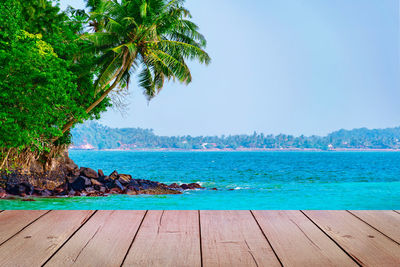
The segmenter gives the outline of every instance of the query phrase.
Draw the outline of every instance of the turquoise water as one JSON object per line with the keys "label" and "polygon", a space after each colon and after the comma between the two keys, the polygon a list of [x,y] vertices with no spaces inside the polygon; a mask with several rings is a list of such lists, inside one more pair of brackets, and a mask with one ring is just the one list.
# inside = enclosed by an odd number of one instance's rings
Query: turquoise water
{"label": "turquoise water", "polygon": [[7,200],[0,200],[0,209],[202,209],[400,209],[400,153],[394,152],[141,152],[119,151],[71,151],[70,156],[80,166],[90,167],[97,170],[101,168],[106,174],[116,170],[121,173],[133,174],[134,178],[155,180],[169,184],[173,182],[184,183],[198,182],[208,188],[216,187],[219,191],[207,190],[187,191],[181,195],[149,196],[128,196],[124,195],[93,198],[78,197],[72,198],[39,198],[35,201]]}

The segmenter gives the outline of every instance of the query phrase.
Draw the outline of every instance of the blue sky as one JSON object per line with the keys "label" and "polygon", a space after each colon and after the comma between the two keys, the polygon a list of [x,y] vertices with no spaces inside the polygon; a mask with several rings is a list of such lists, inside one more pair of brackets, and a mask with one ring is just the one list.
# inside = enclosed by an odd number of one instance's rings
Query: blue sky
{"label": "blue sky", "polygon": [[[104,114],[100,122],[113,127],[134,127],[153,128],[158,135],[213,135],[251,133],[255,131],[275,134],[282,133],[298,135],[324,134],[342,128],[350,129],[359,127],[378,128],[400,126],[400,25],[398,0],[270,0],[187,0],[186,6],[191,10],[194,20],[208,40],[207,50],[214,61],[208,67],[192,63],[193,82],[188,86],[170,83],[162,91],[149,105],[133,80],[124,114],[111,110]],[[83,0],[60,0],[61,7],[65,8],[68,4],[81,9],[84,5]]]}

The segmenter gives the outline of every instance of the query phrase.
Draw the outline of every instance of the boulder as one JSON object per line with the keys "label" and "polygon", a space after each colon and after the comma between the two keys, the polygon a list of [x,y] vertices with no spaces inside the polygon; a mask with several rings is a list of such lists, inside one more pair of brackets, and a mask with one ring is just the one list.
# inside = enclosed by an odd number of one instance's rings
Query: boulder
{"label": "boulder", "polygon": [[94,170],[90,168],[81,168],[81,170],[80,174],[88,178],[98,179],[99,177],[98,173]]}
{"label": "boulder", "polygon": [[87,182],[88,179],[90,184],[90,180],[88,178],[81,176],[77,178],[71,183],[70,182],[70,187],[75,191],[82,191],[85,189]]}
{"label": "boulder", "polygon": [[121,184],[119,180],[115,180],[115,184],[117,187],[118,188],[122,190],[123,191],[125,189],[122,184]]}
{"label": "boulder", "polygon": [[183,184],[179,186],[181,187],[180,188],[184,190],[190,189],[190,188],[187,184]]}
{"label": "boulder", "polygon": [[122,183],[120,184],[127,184],[132,180],[132,176],[131,175],[123,174],[119,174],[119,176],[118,181]]}
{"label": "boulder", "polygon": [[189,188],[192,189],[198,189],[202,188],[200,184],[196,183],[192,183],[188,184]]}
{"label": "boulder", "polygon": [[175,189],[180,188],[178,184],[177,183],[173,183],[171,184],[167,187],[172,188],[177,188]]}
{"label": "boulder", "polygon": [[101,177],[105,176],[103,171],[100,169],[98,171],[98,176]]}
{"label": "boulder", "polygon": [[46,197],[52,196],[52,192],[50,190],[46,189],[41,191],[41,196]]}
{"label": "boulder", "polygon": [[114,180],[118,179],[118,172],[117,171],[113,171],[109,176],[110,179]]}
{"label": "boulder", "polygon": [[91,184],[95,186],[97,185],[98,186],[102,186],[103,184],[99,181],[95,179],[91,179]]}

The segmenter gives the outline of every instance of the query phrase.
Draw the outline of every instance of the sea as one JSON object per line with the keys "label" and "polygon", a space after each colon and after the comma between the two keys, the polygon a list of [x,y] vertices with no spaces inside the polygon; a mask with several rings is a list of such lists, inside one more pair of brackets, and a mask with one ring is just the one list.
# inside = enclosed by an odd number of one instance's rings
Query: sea
{"label": "sea", "polygon": [[151,209],[182,210],[203,209],[212,210],[249,209],[286,210],[301,209],[305,210],[316,209],[332,210],[345,209],[361,210],[366,209],[400,209],[400,152],[291,152],[287,151],[279,152],[149,152],[123,151],[84,151],[72,150],[69,155],[78,165],[103,170],[107,175],[116,169],[119,173],[131,174],[134,178],[154,180],[168,184],[173,183],[199,183],[207,189],[186,191],[179,195],[140,195],[136,196],[116,195],[105,197],[81,197],[37,198],[33,201],[11,200],[0,200],[0,209],[67,209],[138,210]]}

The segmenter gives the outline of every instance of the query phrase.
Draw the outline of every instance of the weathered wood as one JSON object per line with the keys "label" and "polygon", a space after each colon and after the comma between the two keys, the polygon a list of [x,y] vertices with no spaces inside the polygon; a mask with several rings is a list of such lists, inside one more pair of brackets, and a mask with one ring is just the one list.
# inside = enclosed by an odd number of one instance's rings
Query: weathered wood
{"label": "weathered wood", "polygon": [[303,214],[299,211],[252,211],[261,228],[271,244],[279,258],[284,266],[358,266],[354,261]]}
{"label": "weathered wood", "polygon": [[198,211],[148,211],[145,218],[129,251],[123,266],[169,266],[173,267],[178,266],[201,266],[199,227]]}
{"label": "weathered wood", "polygon": [[200,211],[201,236],[203,265],[206,266],[280,266],[280,263],[260,229],[250,211]]}
{"label": "weathered wood", "polygon": [[304,211],[305,214],[312,220],[328,235],[344,249],[360,264],[364,266],[400,266],[400,246],[376,230],[360,220],[353,215],[346,211]]}
{"label": "weathered wood", "polygon": [[387,236],[394,240],[400,245],[400,214],[393,211],[385,211],[381,210],[377,211],[370,210],[362,211],[355,210],[353,211],[348,211],[351,213]]}
{"label": "weathered wood", "polygon": [[145,213],[145,211],[98,211],[85,225],[81,227],[69,241],[49,260],[45,266],[120,266],[139,227]]}
{"label": "weathered wood", "polygon": [[9,210],[0,213],[0,244],[1,244],[23,229],[25,227],[37,219],[48,211],[39,210],[33,211],[13,210]]}
{"label": "weathered wood", "polygon": [[[27,227],[2,245],[0,247],[0,253],[1,257],[0,266],[40,266],[83,224],[92,215],[93,211],[51,211]],[[30,211],[25,212],[30,213]]]}

